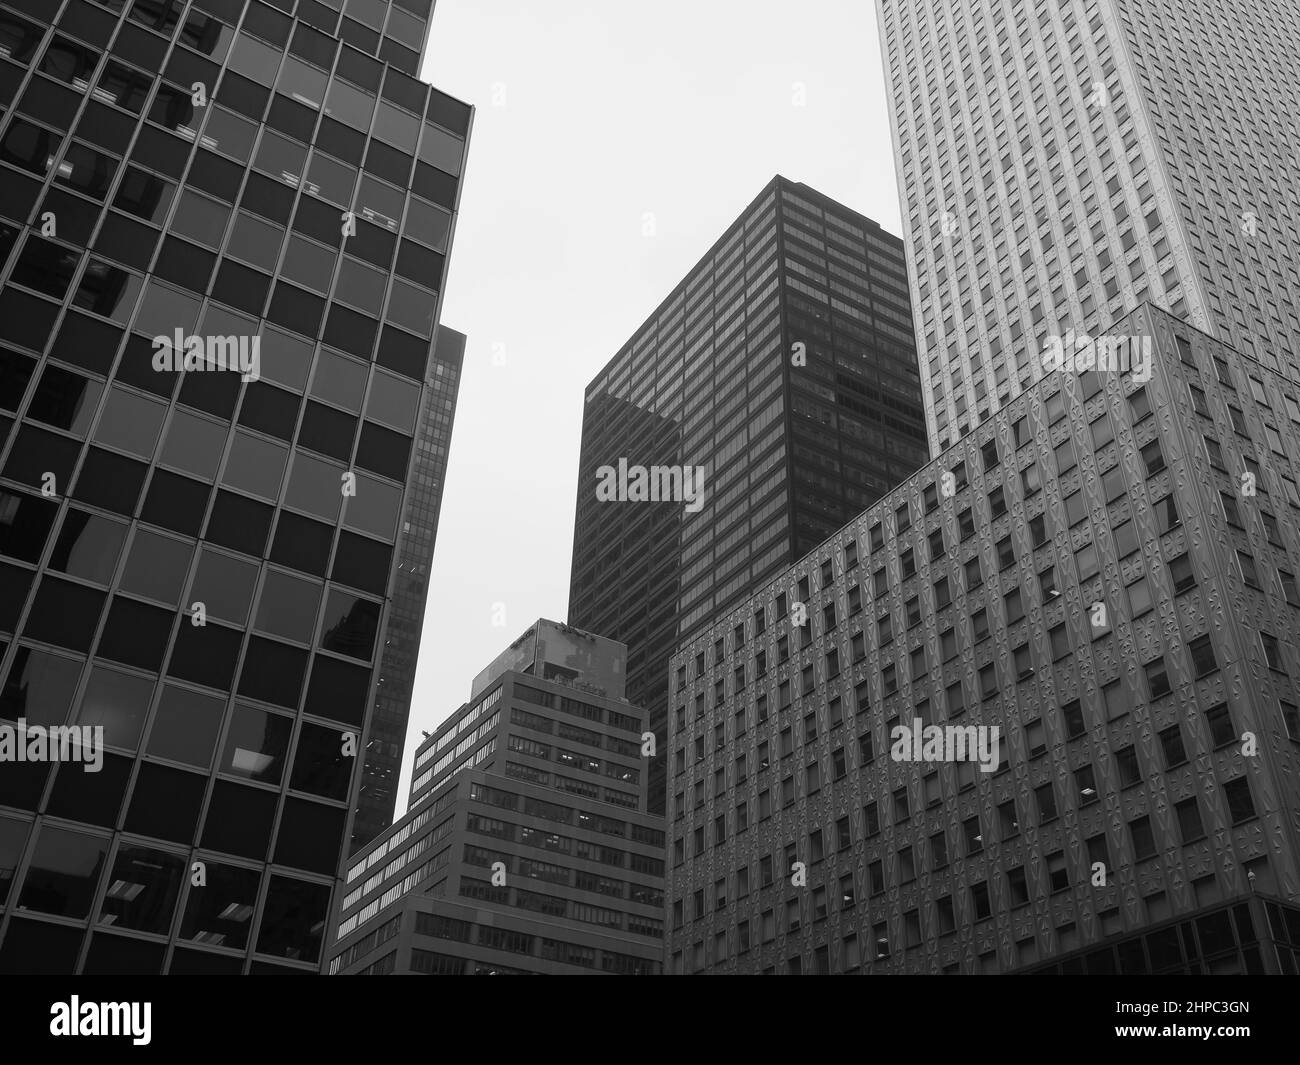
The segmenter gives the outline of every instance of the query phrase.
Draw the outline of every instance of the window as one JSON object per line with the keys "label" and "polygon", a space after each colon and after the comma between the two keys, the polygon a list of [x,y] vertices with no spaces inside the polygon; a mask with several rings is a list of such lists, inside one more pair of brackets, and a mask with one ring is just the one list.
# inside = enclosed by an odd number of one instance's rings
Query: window
{"label": "window", "polygon": [[1224,784],[1224,792],[1228,802],[1232,823],[1236,825],[1252,819],[1256,816],[1250,791],[1248,781],[1245,777],[1241,777]]}
{"label": "window", "polygon": [[998,805],[998,810],[1001,839],[1007,841],[1019,835],[1020,828],[1014,800],[1007,800]]}
{"label": "window", "polygon": [[1047,855],[1047,867],[1051,892],[1055,893],[1065,890],[1069,887],[1069,879],[1064,852],[1058,851]]}
{"label": "window", "polygon": [[1159,440],[1151,441],[1141,448],[1140,454],[1143,461],[1147,477],[1153,476],[1165,468],[1165,463]]}
{"label": "window", "polygon": [[1206,712],[1206,722],[1211,734],[1212,743],[1217,748],[1233,743],[1236,739],[1236,734],[1227,704],[1220,704]]}
{"label": "window", "polygon": [[930,848],[932,859],[932,869],[939,870],[944,868],[948,865],[947,842],[946,832],[940,831],[930,836]]}
{"label": "window", "polygon": [[872,838],[880,833],[880,824],[878,806],[877,802],[872,801],[864,806],[864,832],[865,838]]}
{"label": "window", "polygon": [[1159,732],[1159,738],[1165,762],[1166,768],[1171,769],[1186,763],[1187,759],[1180,727],[1177,723]]}
{"label": "window", "polygon": [[1237,558],[1243,582],[1248,586],[1256,589],[1260,588],[1258,572],[1253,556],[1246,552],[1237,550]]}
{"label": "window", "polygon": [[1182,594],[1196,587],[1196,579],[1190,558],[1187,554],[1183,554],[1169,561],[1170,575],[1176,596]]}
{"label": "window", "polygon": [[910,814],[908,793],[906,787],[897,789],[893,794],[894,814],[895,824],[904,822],[909,819]]}
{"label": "window", "polygon": [[1177,803],[1175,807],[1182,844],[1187,845],[1204,838],[1205,834],[1198,802],[1194,796],[1186,800]]}
{"label": "window", "polygon": [[1058,813],[1053,784],[1043,784],[1034,790],[1038,811],[1040,824],[1045,824],[1057,819]]}
{"label": "window", "polygon": [[1211,672],[1217,668],[1217,661],[1208,633],[1192,641],[1189,647],[1195,675],[1199,677]]}
{"label": "window", "polygon": [[963,823],[963,833],[966,855],[970,857],[983,851],[983,841],[978,816],[966,819]]}
{"label": "window", "polygon": [[1141,782],[1141,774],[1136,749],[1131,745],[1116,752],[1116,760],[1121,786],[1126,787],[1132,786]]}
{"label": "window", "polygon": [[1066,625],[1062,623],[1050,629],[1049,638],[1054,662],[1059,660],[1071,652]]}
{"label": "window", "polygon": [[1153,699],[1159,698],[1172,690],[1163,656],[1160,656],[1143,666],[1150,696]]}
{"label": "window", "polygon": [[1099,797],[1095,782],[1094,769],[1090,763],[1075,770],[1074,774],[1075,786],[1080,798],[1079,806],[1083,806],[1098,801]]}
{"label": "window", "polygon": [[1150,821],[1146,815],[1129,822],[1130,833],[1136,859],[1140,861],[1153,857],[1156,853],[1156,847]]}

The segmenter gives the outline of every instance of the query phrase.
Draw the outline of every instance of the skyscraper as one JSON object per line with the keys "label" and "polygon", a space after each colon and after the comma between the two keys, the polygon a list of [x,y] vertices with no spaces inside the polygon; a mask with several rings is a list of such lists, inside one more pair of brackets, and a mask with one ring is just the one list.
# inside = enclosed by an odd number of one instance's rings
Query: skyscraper
{"label": "skyscraper", "polygon": [[1117,331],[1151,340],[1150,375],[1059,371],[1044,378],[789,569],[777,575],[679,649],[672,661],[668,883],[668,972],[988,973],[1043,968],[1090,974],[1296,972],[1300,961],[1300,848],[1294,780],[1300,768],[1300,538],[1300,384],[1146,304],[1114,324]]}
{"label": "skyscraper", "polygon": [[[927,458],[901,244],[872,221],[801,184],[775,178],[586,389],[569,612],[570,623],[628,644],[628,698],[647,709],[660,746],[666,742],[667,660],[679,639],[693,634],[897,483]],[[628,467],[701,467],[704,479],[698,501],[608,501],[598,491],[602,468],[615,472],[623,460]],[[651,769],[650,809],[664,810],[663,757]]]}
{"label": "skyscraper", "polygon": [[375,696],[352,829],[351,849],[355,851],[392,823],[429,584],[429,570],[435,542],[466,337],[439,324],[429,364],[413,447],[389,612],[377,644],[381,650]]}
{"label": "skyscraper", "polygon": [[0,729],[12,743],[47,727],[102,728],[102,762],[0,761],[0,972],[316,972],[372,713],[379,634],[385,631],[412,450],[426,384],[471,109],[415,79],[432,0],[336,1],[15,0],[0,7],[0,554]]}
{"label": "skyscraper", "polygon": [[1058,0],[968,0],[940,5],[911,0],[877,0],[931,447],[944,449],[1042,375],[1046,338],[1080,330],[1095,335],[1145,299],[1268,365],[1300,380],[1300,152],[1295,117],[1300,100],[1300,8],[1261,0]]}
{"label": "skyscraper", "polygon": [[647,777],[641,747],[646,714],[623,698],[626,648],[617,642],[541,619],[475,678],[470,698],[418,747],[408,810],[350,861],[328,954],[329,974],[659,973],[663,956],[663,818],[646,812]]}

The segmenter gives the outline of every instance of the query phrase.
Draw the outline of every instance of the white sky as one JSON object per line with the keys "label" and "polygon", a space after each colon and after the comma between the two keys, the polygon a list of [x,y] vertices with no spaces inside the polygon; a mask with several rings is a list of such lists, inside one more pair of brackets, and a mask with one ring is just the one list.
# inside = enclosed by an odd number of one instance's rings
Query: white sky
{"label": "white sky", "polygon": [[[404,811],[413,752],[420,738],[467,699],[472,678],[539,616],[566,620],[583,394],[586,385],[775,174],[802,181],[902,234],[873,0],[661,0],[653,4],[621,0],[437,0],[423,77],[476,109],[441,321],[468,336],[398,804]],[[642,235],[645,215],[653,214],[654,236]],[[500,603],[505,624],[492,624]]]}

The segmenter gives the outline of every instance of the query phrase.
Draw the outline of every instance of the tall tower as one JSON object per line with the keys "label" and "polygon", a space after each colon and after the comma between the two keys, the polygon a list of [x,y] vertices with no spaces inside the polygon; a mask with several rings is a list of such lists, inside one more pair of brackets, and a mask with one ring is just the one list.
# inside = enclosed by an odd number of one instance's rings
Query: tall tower
{"label": "tall tower", "polygon": [[354,853],[392,823],[429,584],[429,572],[435,541],[466,339],[465,335],[440,325],[428,367],[413,452],[387,623],[379,641],[381,659],[352,832],[351,848]]}
{"label": "tall tower", "polygon": [[931,448],[944,449],[1043,375],[1042,355],[1048,338],[1079,330],[1094,335],[1146,299],[1268,366],[1300,380],[1300,154],[1296,116],[1300,100],[1300,8],[1255,0],[1066,0],[1046,5],[1017,0],[969,0],[936,6],[912,0],[877,0],[892,123]]}
{"label": "tall tower", "polygon": [[[628,699],[647,708],[661,749],[666,741],[667,661],[676,645],[748,595],[753,585],[789,565],[927,460],[901,243],[873,222],[803,185],[776,177],[587,388],[577,500],[569,623],[628,644]],[[704,488],[697,502],[604,501],[597,492],[601,469],[617,470],[621,459],[629,466],[702,466]],[[664,811],[663,760],[651,764],[650,810]]]}
{"label": "tall tower", "polygon": [[[222,973],[316,971],[373,715],[376,675],[411,494],[407,481],[425,393],[472,109],[416,80],[433,0],[360,3],[216,0],[93,3],[88,0],[15,0],[0,7],[0,697],[0,972]],[[47,728],[73,729],[54,758]]]}

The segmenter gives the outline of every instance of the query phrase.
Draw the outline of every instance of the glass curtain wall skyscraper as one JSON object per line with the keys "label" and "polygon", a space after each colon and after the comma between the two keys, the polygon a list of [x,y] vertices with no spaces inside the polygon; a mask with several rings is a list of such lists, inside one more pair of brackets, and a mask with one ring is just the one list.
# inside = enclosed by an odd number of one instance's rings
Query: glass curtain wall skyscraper
{"label": "glass curtain wall skyscraper", "polygon": [[1300,380],[1300,133],[1294,117],[1300,104],[1300,9],[1293,4],[1248,0],[877,0],[930,443],[942,450],[1045,373],[1041,357],[1049,337],[1082,330],[1094,335],[1146,299],[1268,366]]}
{"label": "glass curtain wall skyscraper", "polygon": [[[628,644],[628,698],[647,709],[661,749],[666,740],[667,660],[680,638],[698,631],[750,592],[753,585],[792,562],[924,462],[927,456],[901,243],[872,221],[804,185],[777,176],[586,389],[568,621]],[[596,492],[602,466],[615,471],[622,459],[629,466],[701,466],[705,476],[699,503],[603,501]],[[651,766],[650,810],[663,813],[663,757]]]}
{"label": "glass curtain wall skyscraper", "polygon": [[[407,480],[425,392],[472,109],[416,80],[432,0],[105,0],[8,0],[0,5],[0,735],[12,744],[0,771],[0,972],[316,972],[364,757],[404,513],[411,501]],[[101,764],[12,758],[42,728],[102,729]]]}

